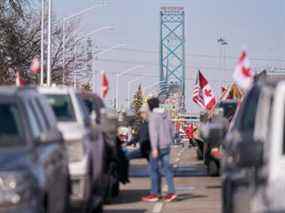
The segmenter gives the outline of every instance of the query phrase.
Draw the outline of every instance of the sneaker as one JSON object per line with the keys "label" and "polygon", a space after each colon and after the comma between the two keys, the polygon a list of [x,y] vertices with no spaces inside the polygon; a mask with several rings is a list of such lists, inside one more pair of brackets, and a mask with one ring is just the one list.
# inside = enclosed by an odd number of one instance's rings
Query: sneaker
{"label": "sneaker", "polygon": [[170,193],[171,194],[167,194],[167,195],[163,197],[163,200],[166,202],[171,202],[175,200],[176,200],[177,196],[176,194]]}
{"label": "sneaker", "polygon": [[142,201],[149,202],[155,202],[159,201],[159,196],[158,196],[154,194],[150,194],[148,195],[143,197],[142,200]]}

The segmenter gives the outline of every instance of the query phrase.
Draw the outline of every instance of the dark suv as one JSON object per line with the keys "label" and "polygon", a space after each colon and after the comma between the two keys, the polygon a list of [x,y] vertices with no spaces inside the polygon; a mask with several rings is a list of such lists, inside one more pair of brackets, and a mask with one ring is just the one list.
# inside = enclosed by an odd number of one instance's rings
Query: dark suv
{"label": "dark suv", "polygon": [[0,185],[0,213],[4,212],[39,213],[45,212],[52,213],[58,213],[67,212],[69,204],[69,194],[70,189],[69,182],[68,161],[65,148],[61,134],[57,128],[56,119],[51,109],[48,105],[45,98],[31,88],[0,87]]}

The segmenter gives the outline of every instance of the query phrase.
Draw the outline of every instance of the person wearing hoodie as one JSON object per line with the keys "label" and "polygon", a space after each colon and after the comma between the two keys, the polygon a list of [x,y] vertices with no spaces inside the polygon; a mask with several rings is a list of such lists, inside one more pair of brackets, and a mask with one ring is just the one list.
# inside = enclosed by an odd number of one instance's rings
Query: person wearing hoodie
{"label": "person wearing hoodie", "polygon": [[174,128],[168,113],[159,107],[159,98],[152,98],[148,100],[148,105],[151,112],[149,116],[149,130],[151,146],[151,150],[149,166],[150,171],[151,185],[151,191],[149,195],[143,197],[143,201],[150,202],[155,202],[159,200],[161,196],[161,174],[159,170],[160,163],[167,181],[168,188],[168,194],[162,198],[167,202],[171,202],[177,198],[175,191],[174,180],[172,168],[170,161],[171,145],[173,141],[174,137]]}

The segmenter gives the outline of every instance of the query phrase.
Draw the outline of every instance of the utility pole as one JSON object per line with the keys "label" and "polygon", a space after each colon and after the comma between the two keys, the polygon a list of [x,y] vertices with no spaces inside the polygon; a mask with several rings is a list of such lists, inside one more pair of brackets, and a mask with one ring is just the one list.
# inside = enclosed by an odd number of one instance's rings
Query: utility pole
{"label": "utility pole", "polygon": [[45,18],[45,0],[42,0],[42,1],[41,5],[42,3],[41,19],[41,63],[40,80],[40,85],[42,86],[44,83],[44,40],[45,30],[44,26]]}
{"label": "utility pole", "polygon": [[52,53],[51,55],[52,47],[52,0],[48,0],[48,47],[47,64],[47,86],[51,86],[51,61]]}

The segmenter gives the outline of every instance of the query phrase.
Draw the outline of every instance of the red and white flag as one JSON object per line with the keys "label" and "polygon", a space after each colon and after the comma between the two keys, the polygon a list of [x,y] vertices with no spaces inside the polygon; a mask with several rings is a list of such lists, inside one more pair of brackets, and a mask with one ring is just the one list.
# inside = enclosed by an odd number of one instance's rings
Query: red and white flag
{"label": "red and white flag", "polygon": [[197,74],[196,83],[193,92],[193,101],[197,104],[202,108],[204,109],[211,110],[215,107],[216,103],[216,98],[207,80],[203,74],[199,71],[198,72],[198,76]]}
{"label": "red and white flag", "polygon": [[239,60],[235,68],[235,71],[233,75],[234,80],[237,84],[237,85],[243,89],[247,90],[252,85],[253,81],[254,74],[250,66],[250,62],[248,58],[247,53],[244,51],[242,51],[241,56],[240,54]]}
{"label": "red and white flag", "polygon": [[105,72],[103,71],[101,74],[101,95],[104,99],[106,97],[109,91],[109,81]]}
{"label": "red and white flag", "polygon": [[15,82],[16,86],[20,86],[20,87],[25,85],[25,81],[21,78],[20,73],[18,70],[16,73],[16,77]]}
{"label": "red and white flag", "polygon": [[39,58],[38,57],[34,57],[32,61],[31,66],[30,68],[33,74],[35,74],[39,73],[41,68]]}

